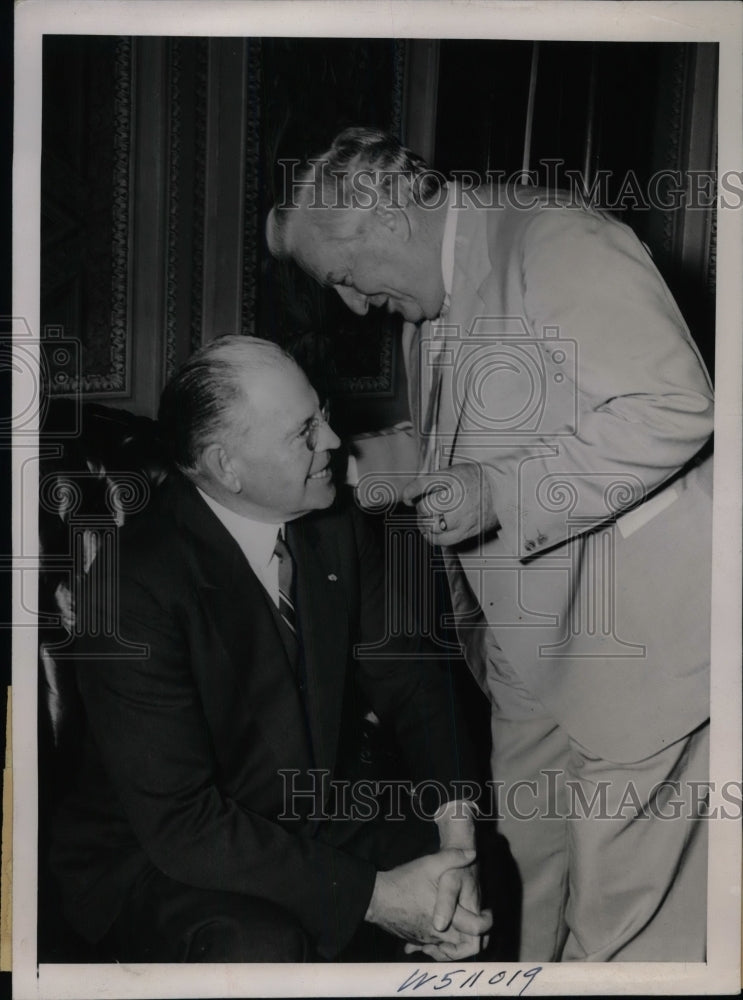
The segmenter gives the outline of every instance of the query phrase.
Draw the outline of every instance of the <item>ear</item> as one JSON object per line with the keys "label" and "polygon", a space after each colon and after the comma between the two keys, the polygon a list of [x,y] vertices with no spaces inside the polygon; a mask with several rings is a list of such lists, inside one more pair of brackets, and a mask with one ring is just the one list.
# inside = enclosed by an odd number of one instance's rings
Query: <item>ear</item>
{"label": "ear", "polygon": [[373,210],[376,221],[390,232],[407,243],[413,233],[409,212],[413,204],[411,183],[409,178],[402,172],[389,173],[377,189],[378,198]]}
{"label": "ear", "polygon": [[386,231],[403,242],[408,242],[412,235],[412,225],[408,212],[405,208],[381,204],[376,205],[373,211],[375,222]]}
{"label": "ear", "polygon": [[217,482],[224,488],[235,495],[241,491],[241,483],[235,472],[231,461],[222,444],[214,442],[208,445],[202,453],[200,461],[205,475],[212,480]]}

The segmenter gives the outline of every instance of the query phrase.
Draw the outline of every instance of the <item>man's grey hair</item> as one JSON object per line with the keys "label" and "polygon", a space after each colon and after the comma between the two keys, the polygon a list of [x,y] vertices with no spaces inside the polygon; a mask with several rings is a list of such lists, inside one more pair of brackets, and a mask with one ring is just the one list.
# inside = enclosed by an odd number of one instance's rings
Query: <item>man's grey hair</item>
{"label": "man's grey hair", "polygon": [[257,338],[239,335],[224,335],[210,342],[191,355],[167,384],[161,395],[158,417],[163,442],[168,446],[173,463],[185,474],[192,478],[200,474],[200,458],[206,446],[216,440],[227,438],[234,432],[244,432],[248,427],[236,428],[234,406],[246,399],[245,373],[296,364],[294,360],[275,343]]}
{"label": "man's grey hair", "polygon": [[[269,215],[266,228],[267,241],[272,255],[280,259],[290,257],[289,224],[294,212],[305,208],[310,210],[313,222],[332,234],[334,217],[339,220],[344,208],[371,208],[377,199],[391,205],[399,205],[409,197],[418,206],[429,207],[440,198],[446,182],[444,177],[430,167],[422,157],[403,145],[392,135],[377,128],[352,126],[339,133],[327,151],[309,160],[292,178],[291,183]],[[312,211],[320,208],[330,208],[336,211]]]}

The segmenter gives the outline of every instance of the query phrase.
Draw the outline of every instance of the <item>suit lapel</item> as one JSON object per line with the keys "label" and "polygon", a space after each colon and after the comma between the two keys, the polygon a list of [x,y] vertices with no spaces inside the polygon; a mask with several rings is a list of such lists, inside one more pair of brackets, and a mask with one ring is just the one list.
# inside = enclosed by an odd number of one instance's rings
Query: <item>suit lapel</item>
{"label": "suit lapel", "polygon": [[[199,600],[210,621],[213,648],[200,652],[212,662],[194,664],[196,671],[208,675],[203,683],[223,684],[238,701],[246,699],[245,711],[251,714],[278,761],[295,766],[308,759],[308,743],[301,704],[294,674],[271,600],[235,541],[189,483],[177,478],[170,486],[166,502],[179,526],[190,535],[189,553],[192,558]],[[221,663],[222,668],[219,676],[214,671]]]}
{"label": "suit lapel", "polygon": [[333,770],[336,756],[348,654],[349,634],[348,613],[344,594],[336,536],[322,517],[309,516],[290,523],[287,532],[288,543],[293,552],[297,568],[296,593],[306,680],[306,702],[316,767]]}
{"label": "suit lapel", "polygon": [[468,338],[478,335],[474,320],[486,316],[486,305],[479,289],[490,272],[485,213],[461,207],[458,212],[454,270],[450,310],[445,322],[448,328],[445,346],[447,357],[442,369],[441,393],[438,431],[447,454],[443,466],[451,464],[464,412],[463,397],[465,386],[457,385],[454,394],[454,373],[457,369]]}

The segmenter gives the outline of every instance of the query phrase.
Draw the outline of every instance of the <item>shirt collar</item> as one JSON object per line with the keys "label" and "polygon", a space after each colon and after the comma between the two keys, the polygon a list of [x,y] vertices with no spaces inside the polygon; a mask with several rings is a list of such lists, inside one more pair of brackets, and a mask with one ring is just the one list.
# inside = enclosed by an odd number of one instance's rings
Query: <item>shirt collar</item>
{"label": "shirt collar", "polygon": [[197,486],[197,490],[207,504],[237,543],[253,568],[262,569],[268,566],[274,554],[274,550],[279,529],[284,529],[284,523],[271,523],[258,521],[230,510],[210,496]]}

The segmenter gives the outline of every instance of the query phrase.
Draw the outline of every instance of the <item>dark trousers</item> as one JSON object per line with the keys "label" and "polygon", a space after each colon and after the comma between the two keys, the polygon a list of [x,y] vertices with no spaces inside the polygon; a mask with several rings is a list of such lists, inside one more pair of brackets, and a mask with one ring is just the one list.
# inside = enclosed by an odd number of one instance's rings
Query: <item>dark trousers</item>
{"label": "dark trousers", "polygon": [[235,893],[197,888],[175,881],[152,867],[135,883],[122,910],[102,945],[116,961],[177,963],[184,962],[303,962],[313,960],[311,942],[299,924],[288,912],[269,902]]}
{"label": "dark trousers", "polygon": [[[323,960],[315,951],[310,936],[290,912],[266,900],[230,892],[198,888],[175,881],[151,866],[135,881],[114,924],[102,942],[103,950],[119,962],[302,962]],[[389,869],[439,849],[435,824],[410,817],[401,822],[329,823],[318,832],[318,838],[371,863],[379,870]],[[340,961],[373,962],[394,961],[402,957],[400,942],[375,926],[362,922],[347,947],[334,959]]]}

